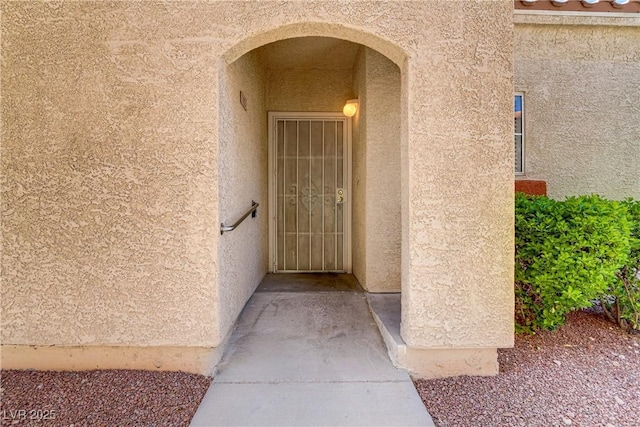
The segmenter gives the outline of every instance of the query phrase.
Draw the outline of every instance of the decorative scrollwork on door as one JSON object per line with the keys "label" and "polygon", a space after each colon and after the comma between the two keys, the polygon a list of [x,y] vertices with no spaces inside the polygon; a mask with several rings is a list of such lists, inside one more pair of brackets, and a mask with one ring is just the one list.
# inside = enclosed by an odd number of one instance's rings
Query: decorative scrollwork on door
{"label": "decorative scrollwork on door", "polygon": [[303,187],[301,191],[301,203],[307,211],[311,211],[312,207],[317,201],[319,192],[315,186],[311,185],[312,186],[306,185],[308,186]]}

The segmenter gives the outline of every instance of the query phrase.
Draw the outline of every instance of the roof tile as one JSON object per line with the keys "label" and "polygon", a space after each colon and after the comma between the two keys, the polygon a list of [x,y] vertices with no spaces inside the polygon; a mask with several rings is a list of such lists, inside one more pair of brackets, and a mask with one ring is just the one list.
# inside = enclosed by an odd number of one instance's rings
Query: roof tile
{"label": "roof tile", "polygon": [[611,12],[640,13],[640,0],[514,0],[514,5],[515,9],[534,10],[570,11],[593,12]]}

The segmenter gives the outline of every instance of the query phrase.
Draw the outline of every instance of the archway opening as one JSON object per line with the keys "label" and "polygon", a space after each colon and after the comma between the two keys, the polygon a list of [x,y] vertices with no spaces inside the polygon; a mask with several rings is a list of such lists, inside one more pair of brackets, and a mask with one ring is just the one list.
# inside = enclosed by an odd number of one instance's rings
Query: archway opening
{"label": "archway opening", "polygon": [[[220,147],[219,151],[220,219],[232,218],[254,199],[262,205],[258,218],[231,238],[220,241],[220,294],[224,301],[237,300],[220,310],[236,309],[236,315],[267,272],[338,272],[353,273],[362,287],[369,292],[401,292],[401,70],[393,61],[377,51],[359,43],[330,37],[309,36],[285,39],[263,45],[247,52],[222,68],[220,75]],[[352,119],[342,113],[346,100],[358,99],[358,110]],[[231,312],[221,318],[236,319]]]}

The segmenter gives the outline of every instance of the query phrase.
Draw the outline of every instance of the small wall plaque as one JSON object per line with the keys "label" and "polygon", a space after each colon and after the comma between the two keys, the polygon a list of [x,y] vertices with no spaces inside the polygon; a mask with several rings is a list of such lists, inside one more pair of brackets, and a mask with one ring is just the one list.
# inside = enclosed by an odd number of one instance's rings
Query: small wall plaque
{"label": "small wall plaque", "polygon": [[247,111],[247,99],[243,92],[241,90],[240,93],[240,103],[244,110]]}

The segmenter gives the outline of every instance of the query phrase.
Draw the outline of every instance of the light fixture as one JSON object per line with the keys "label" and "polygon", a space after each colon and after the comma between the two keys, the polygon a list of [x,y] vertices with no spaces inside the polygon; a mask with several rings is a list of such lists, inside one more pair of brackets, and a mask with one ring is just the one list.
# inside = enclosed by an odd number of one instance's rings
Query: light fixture
{"label": "light fixture", "polygon": [[345,105],[343,108],[343,114],[348,117],[352,117],[356,114],[358,106],[358,99],[350,99],[352,100],[347,100]]}

